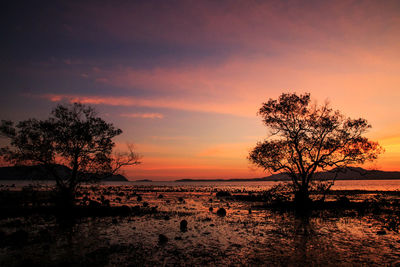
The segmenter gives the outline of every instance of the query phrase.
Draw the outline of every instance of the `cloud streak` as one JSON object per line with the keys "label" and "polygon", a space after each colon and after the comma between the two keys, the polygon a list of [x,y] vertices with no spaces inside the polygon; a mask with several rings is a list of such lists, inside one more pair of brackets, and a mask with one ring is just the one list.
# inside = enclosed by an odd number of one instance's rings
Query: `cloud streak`
{"label": "cloud streak", "polygon": [[[192,99],[185,99],[157,98],[157,97],[145,99],[146,98],[130,97],[119,97],[97,96],[72,95],[62,94],[44,94],[38,96],[53,102],[61,102],[66,101],[71,103],[78,102],[85,104],[117,106],[123,106],[127,107],[132,106],[141,107],[160,108],[180,110],[200,112],[227,114],[241,116],[254,116],[256,111],[254,107],[247,106],[243,106],[243,103],[237,102],[226,103],[222,102],[216,102],[212,103],[206,102],[197,102]],[[129,117],[129,115],[125,113],[125,117]]]}

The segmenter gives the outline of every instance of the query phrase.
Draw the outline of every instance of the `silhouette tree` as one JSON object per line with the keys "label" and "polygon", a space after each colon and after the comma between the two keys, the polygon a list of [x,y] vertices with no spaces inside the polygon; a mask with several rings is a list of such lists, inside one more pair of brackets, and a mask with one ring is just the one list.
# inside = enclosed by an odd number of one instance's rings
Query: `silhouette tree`
{"label": "silhouette tree", "polygon": [[[306,208],[310,201],[309,194],[311,185],[317,182],[315,175],[317,171],[339,171],[353,164],[361,164],[368,160],[375,160],[383,150],[377,142],[370,141],[363,134],[371,127],[364,118],[354,119],[347,118],[339,112],[329,107],[328,102],[320,106],[310,104],[310,94],[299,95],[295,93],[289,94],[283,93],[277,100],[271,99],[262,105],[258,113],[262,117],[264,124],[271,130],[271,134],[264,142],[259,142],[250,153],[248,158],[253,164],[273,173],[284,173],[290,177],[295,191],[295,201],[299,208]],[[334,183],[331,181],[330,186]]]}
{"label": "silhouette tree", "polygon": [[[58,105],[51,113],[49,118],[45,120],[30,119],[19,122],[15,127],[13,122],[3,120],[0,126],[1,136],[10,138],[10,145],[1,148],[0,155],[4,161],[17,165],[38,165],[54,178],[61,197],[65,204],[72,205],[75,197],[77,186],[84,182],[98,181],[119,171],[123,166],[139,164],[138,156],[133,150],[133,146],[128,146],[129,152],[116,154],[112,151],[115,145],[112,139],[123,132],[110,123],[106,123],[103,119],[99,117],[93,108],[79,103],[75,103],[71,105]],[[66,166],[70,168],[60,168],[60,165]]]}

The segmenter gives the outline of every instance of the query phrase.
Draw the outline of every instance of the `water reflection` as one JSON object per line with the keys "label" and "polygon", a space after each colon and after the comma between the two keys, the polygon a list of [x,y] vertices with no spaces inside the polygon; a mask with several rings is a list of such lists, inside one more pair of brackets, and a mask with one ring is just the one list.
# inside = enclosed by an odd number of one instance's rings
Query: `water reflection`
{"label": "water reflection", "polygon": [[294,219],[294,238],[293,242],[294,246],[294,250],[292,258],[292,262],[299,262],[304,263],[308,262],[308,256],[307,251],[309,250],[309,246],[312,247],[313,245],[313,236],[314,232],[310,224],[310,216],[301,216]]}
{"label": "water reflection", "polygon": [[[210,182],[206,181],[202,182],[175,182],[171,181],[151,182],[141,182],[129,181],[127,182],[102,182],[101,186],[116,186],[137,187],[149,190],[154,190],[163,191],[174,187],[174,190],[195,191],[203,191],[212,192],[218,190],[227,190],[235,192],[249,192],[247,191],[257,192],[264,191],[282,182],[279,181],[266,181],[236,182],[232,181],[226,182]],[[400,180],[337,180],[332,188],[334,190],[370,190],[393,191],[400,190]],[[6,188],[9,190],[19,190],[23,187],[30,186],[40,187],[46,189],[54,186],[56,182],[50,181],[28,181],[2,180],[0,183],[0,188]]]}

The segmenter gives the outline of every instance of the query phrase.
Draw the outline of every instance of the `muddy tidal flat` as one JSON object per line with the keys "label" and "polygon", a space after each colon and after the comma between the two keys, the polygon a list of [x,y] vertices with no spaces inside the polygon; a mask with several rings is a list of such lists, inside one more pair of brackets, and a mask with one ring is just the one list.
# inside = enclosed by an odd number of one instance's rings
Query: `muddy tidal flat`
{"label": "muddy tidal flat", "polygon": [[[326,203],[342,203],[315,210],[306,216],[300,216],[290,209],[272,208],[256,197],[262,193],[256,188],[243,189],[238,187],[150,185],[96,185],[80,187],[77,204],[84,208],[75,216],[54,214],[45,210],[55,210],[44,200],[45,190],[36,194],[36,203],[30,203],[31,192],[25,188],[25,191],[6,186],[2,187],[2,206],[5,211],[0,217],[0,266],[227,266],[269,265],[286,266],[325,265],[333,266],[400,265],[399,203],[400,195],[399,191],[338,191],[327,196]],[[14,194],[25,194],[25,199],[18,204],[24,206],[24,213],[7,213],[13,207],[3,199]]]}

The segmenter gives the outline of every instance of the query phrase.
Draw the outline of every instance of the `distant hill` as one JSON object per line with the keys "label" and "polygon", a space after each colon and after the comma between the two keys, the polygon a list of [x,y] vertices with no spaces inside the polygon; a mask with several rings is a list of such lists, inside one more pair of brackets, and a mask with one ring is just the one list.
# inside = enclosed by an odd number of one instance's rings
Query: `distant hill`
{"label": "distant hill", "polygon": [[[339,173],[336,179],[339,180],[383,180],[400,179],[400,171],[395,171],[391,172],[375,170],[366,170],[362,168],[356,167],[350,167],[344,172]],[[283,174],[274,174],[269,176],[260,178],[254,178],[232,179],[214,179],[210,180],[202,179],[180,179],[175,182],[187,182],[210,181],[208,182],[217,181],[219,182],[224,181],[230,182],[228,181],[289,181],[290,179],[287,175]],[[335,174],[331,172],[321,172],[316,174],[316,178],[325,178],[329,179],[334,178]]]}
{"label": "distant hill", "polygon": [[[54,178],[48,173],[39,165],[35,165],[31,166],[20,166],[4,167],[0,167],[0,181],[3,180],[54,180]],[[66,176],[72,170],[64,165],[56,165],[55,169],[57,173],[60,177]],[[117,174],[102,179],[102,181],[129,181],[123,175]]]}

